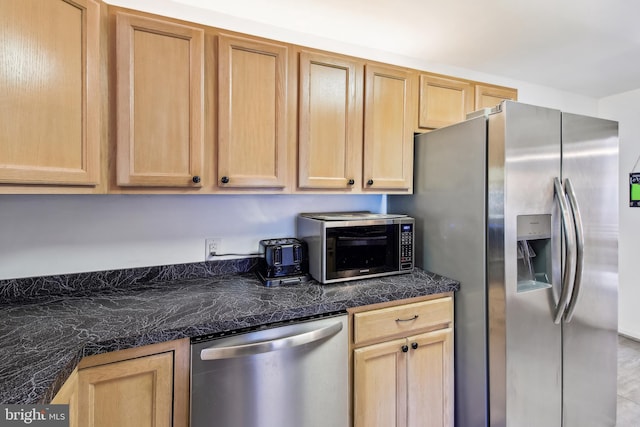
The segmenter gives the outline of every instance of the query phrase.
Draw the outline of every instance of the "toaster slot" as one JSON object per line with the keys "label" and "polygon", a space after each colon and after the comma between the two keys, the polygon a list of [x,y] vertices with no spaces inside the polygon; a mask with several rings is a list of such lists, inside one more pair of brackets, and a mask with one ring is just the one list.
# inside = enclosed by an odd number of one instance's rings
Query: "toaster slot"
{"label": "toaster slot", "polygon": [[273,257],[273,261],[274,265],[278,265],[282,264],[282,247],[280,246],[278,246],[274,248]]}
{"label": "toaster slot", "polygon": [[301,263],[303,258],[302,249],[301,245],[294,245],[293,248],[293,261],[296,265]]}

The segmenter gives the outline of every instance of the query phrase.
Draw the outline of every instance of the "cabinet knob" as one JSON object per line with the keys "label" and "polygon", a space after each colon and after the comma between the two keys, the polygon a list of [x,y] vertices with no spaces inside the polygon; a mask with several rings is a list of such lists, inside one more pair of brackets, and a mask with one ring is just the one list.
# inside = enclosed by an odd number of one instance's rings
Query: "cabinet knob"
{"label": "cabinet knob", "polygon": [[370,178],[367,182],[367,186],[368,185],[370,186],[374,184],[374,181],[371,179]]}
{"label": "cabinet knob", "polygon": [[413,342],[411,345],[412,349],[414,349],[414,350],[418,348],[418,344],[417,342]]}
{"label": "cabinet knob", "polygon": [[408,352],[409,348],[407,345],[403,345],[401,348],[402,352],[406,352],[404,353]]}
{"label": "cabinet knob", "polygon": [[222,178],[221,176],[221,181],[224,185],[225,184],[229,183],[229,178],[227,176],[223,176]]}
{"label": "cabinet knob", "polygon": [[192,177],[192,182],[196,184],[200,183],[201,181],[201,177],[197,175]]}
{"label": "cabinet knob", "polygon": [[353,179],[349,179],[348,181],[348,185],[352,186],[353,185],[355,184],[355,180]]}

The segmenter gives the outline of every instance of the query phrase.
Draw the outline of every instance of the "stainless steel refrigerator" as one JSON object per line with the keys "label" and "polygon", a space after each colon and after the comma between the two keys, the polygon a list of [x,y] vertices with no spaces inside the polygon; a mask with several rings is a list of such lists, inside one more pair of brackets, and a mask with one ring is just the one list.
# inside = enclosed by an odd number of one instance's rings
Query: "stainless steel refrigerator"
{"label": "stainless steel refrigerator", "polygon": [[464,122],[415,137],[415,171],[413,196],[388,196],[388,212],[409,214],[416,219],[416,262],[420,267],[461,281],[461,290],[455,294],[455,416],[456,426],[563,427],[614,426],[616,422],[617,347],[618,229],[618,123],[515,102],[507,101]]}

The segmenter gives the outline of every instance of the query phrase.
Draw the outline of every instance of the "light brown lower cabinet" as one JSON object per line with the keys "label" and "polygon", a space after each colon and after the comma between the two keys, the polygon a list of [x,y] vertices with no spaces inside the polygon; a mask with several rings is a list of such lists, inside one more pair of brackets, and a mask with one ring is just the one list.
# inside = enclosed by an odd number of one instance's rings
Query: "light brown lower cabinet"
{"label": "light brown lower cabinet", "polygon": [[122,427],[188,427],[188,371],[189,341],[186,339],[93,356],[83,359],[51,403],[68,403],[70,407],[70,426],[97,427],[117,426]]}
{"label": "light brown lower cabinet", "polygon": [[78,370],[75,369],[50,403],[55,404],[69,404],[69,413],[70,417],[69,422],[69,427],[79,427],[77,414],[78,410],[78,403],[77,399],[78,393]]}
{"label": "light brown lower cabinet", "polygon": [[[354,347],[353,354],[353,427],[442,427],[454,425],[453,316],[453,304],[451,296],[384,308],[353,314]],[[372,335],[372,331],[380,331],[378,336]]]}

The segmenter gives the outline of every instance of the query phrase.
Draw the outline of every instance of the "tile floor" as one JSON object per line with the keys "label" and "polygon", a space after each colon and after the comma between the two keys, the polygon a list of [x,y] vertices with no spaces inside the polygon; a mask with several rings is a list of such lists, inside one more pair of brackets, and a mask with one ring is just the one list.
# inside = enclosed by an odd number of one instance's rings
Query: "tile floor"
{"label": "tile floor", "polygon": [[632,340],[619,335],[618,344],[618,378],[617,413],[617,427],[635,427],[640,426],[640,342]]}

